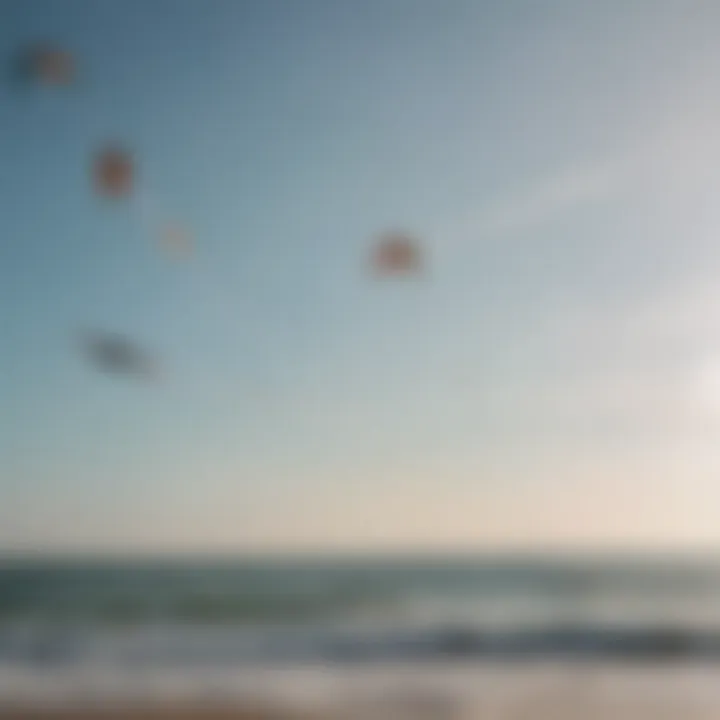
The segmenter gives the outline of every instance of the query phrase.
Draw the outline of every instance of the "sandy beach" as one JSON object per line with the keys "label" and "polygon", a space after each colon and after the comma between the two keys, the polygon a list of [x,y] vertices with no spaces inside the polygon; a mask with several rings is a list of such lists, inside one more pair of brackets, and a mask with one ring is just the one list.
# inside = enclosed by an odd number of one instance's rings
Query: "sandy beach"
{"label": "sandy beach", "polygon": [[291,716],[285,713],[281,714],[271,710],[235,709],[220,710],[214,709],[163,708],[165,709],[140,709],[56,710],[14,710],[0,711],[0,717],[4,720],[313,720],[306,715],[299,713]]}
{"label": "sandy beach", "polygon": [[0,711],[0,716],[5,720],[280,720],[277,715],[269,712],[249,710],[245,711],[236,709],[226,710],[187,709],[170,708],[161,710],[153,709],[145,709],[123,710],[117,709],[95,710],[32,710]]}
{"label": "sandy beach", "polygon": [[316,720],[318,714],[256,707],[249,705],[245,708],[237,707],[218,708],[199,705],[194,707],[168,705],[163,707],[151,706],[88,708],[30,708],[20,709],[0,708],[0,719],[5,720]]}
{"label": "sandy beach", "polygon": [[411,684],[396,674],[396,682],[380,684],[378,675],[354,678],[357,682],[332,698],[316,698],[316,703],[278,698],[278,703],[259,699],[252,705],[237,700],[229,705],[168,702],[117,704],[97,700],[91,705],[29,705],[0,708],[1,720],[717,720],[720,716],[720,668],[708,666],[643,667],[627,668],[608,666],[573,671],[567,668],[545,666],[532,668],[491,667],[449,671],[442,677],[436,672],[416,676]]}

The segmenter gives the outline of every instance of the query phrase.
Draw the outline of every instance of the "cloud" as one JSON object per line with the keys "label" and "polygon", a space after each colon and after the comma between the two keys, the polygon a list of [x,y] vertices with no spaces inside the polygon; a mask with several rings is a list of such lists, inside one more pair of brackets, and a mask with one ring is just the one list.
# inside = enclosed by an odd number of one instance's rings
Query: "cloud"
{"label": "cloud", "polygon": [[492,236],[531,230],[557,219],[579,208],[642,193],[665,197],[690,198],[711,188],[720,189],[720,140],[715,129],[720,112],[707,113],[697,110],[661,120],[651,127],[641,128],[634,132],[628,142],[602,155],[571,161],[565,165],[551,170],[515,193],[492,202],[481,210],[478,219],[477,210],[471,211],[475,225],[483,234]]}
{"label": "cloud", "polygon": [[619,175],[619,167],[612,161],[603,160],[566,168],[548,175],[535,183],[523,192],[503,202],[498,203],[487,210],[482,224],[485,231],[493,234],[519,231],[533,228],[557,217],[568,211],[595,201],[611,197],[617,190],[617,179]]}

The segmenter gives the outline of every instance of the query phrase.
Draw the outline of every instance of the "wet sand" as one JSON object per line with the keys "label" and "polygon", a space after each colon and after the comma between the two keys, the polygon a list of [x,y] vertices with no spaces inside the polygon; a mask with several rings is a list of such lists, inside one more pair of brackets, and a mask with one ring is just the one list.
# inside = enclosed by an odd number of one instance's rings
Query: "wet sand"
{"label": "wet sand", "polygon": [[140,700],[124,705],[103,704],[98,698],[92,705],[61,706],[48,701],[45,705],[0,706],[0,720],[720,720],[720,666],[648,667],[621,667],[612,665],[591,667],[461,668],[422,672],[416,668],[394,678],[391,669],[352,678],[358,682],[322,701],[320,692],[315,702],[299,697],[282,697],[250,691],[246,701],[236,697],[233,705],[201,701],[193,705],[173,700],[150,703]]}
{"label": "wet sand", "polygon": [[368,709],[351,708],[341,711],[308,714],[266,710],[165,708],[161,709],[127,709],[37,710],[0,710],[1,720],[412,720],[719,720],[720,707],[692,707],[692,703],[669,704],[648,699],[644,702],[622,703],[612,702],[585,702],[568,699],[537,698],[526,702],[516,702],[504,707],[479,707],[462,711],[445,713],[396,711],[384,709],[374,713]]}
{"label": "wet sand", "polygon": [[1,720],[315,720],[306,715],[267,710],[217,709],[166,708],[162,709],[128,709],[114,708],[116,709],[42,710],[0,710]]}

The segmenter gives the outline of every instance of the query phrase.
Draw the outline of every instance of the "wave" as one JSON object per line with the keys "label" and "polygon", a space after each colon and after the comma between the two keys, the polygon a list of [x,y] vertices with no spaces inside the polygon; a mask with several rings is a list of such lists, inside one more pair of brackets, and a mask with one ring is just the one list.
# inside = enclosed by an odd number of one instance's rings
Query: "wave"
{"label": "wave", "polygon": [[89,569],[85,568],[35,569],[0,570],[0,625],[20,621],[36,621],[61,624],[71,622],[99,622],[111,624],[155,623],[161,620],[181,623],[230,624],[304,623],[361,613],[377,607],[386,607],[395,600],[398,590],[361,578],[353,581],[342,574],[306,573],[301,570],[189,568],[169,569]]}
{"label": "wave", "polygon": [[35,665],[61,665],[106,661],[116,665],[173,666],[232,666],[245,663],[373,663],[388,660],[419,662],[448,659],[598,657],[653,659],[720,656],[720,610],[716,571],[678,574],[565,568],[486,566],[281,566],[262,563],[242,566],[114,567],[20,567],[0,569],[0,662]]}
{"label": "wave", "polygon": [[435,625],[440,622],[487,627],[509,628],[535,623],[552,622],[553,618],[571,616],[579,621],[596,622],[614,621],[667,622],[701,626],[720,622],[720,607],[716,596],[683,598],[660,596],[634,598],[607,593],[581,597],[563,595],[455,593],[437,590],[421,592],[391,588],[369,588],[324,589],[312,591],[204,590],[200,587],[166,588],[77,589],[70,587],[54,592],[28,594],[7,592],[0,585],[0,628],[20,623],[59,626],[91,624],[129,627],[167,623],[194,625],[255,626],[303,626],[337,624],[416,624]]}
{"label": "wave", "polygon": [[317,664],[350,665],[399,662],[554,660],[672,661],[701,660],[720,661],[720,629],[714,628],[701,631],[669,627],[568,626],[529,628],[501,632],[456,628],[369,631],[316,629],[291,630],[279,628],[271,630],[214,629],[206,626],[172,626],[165,625],[128,632],[86,627],[44,628],[25,626],[6,628],[0,633],[0,664],[23,666],[63,667],[86,664],[102,664],[114,667],[168,667],[227,668],[239,666]]}

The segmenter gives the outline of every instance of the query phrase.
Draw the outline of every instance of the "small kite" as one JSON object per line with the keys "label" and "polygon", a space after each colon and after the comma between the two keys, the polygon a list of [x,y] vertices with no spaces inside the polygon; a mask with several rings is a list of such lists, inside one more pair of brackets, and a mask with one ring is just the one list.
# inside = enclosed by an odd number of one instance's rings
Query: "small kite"
{"label": "small kite", "polygon": [[146,353],[125,337],[116,334],[95,332],[85,333],[82,339],[83,349],[89,360],[95,364],[98,368],[107,372],[147,378],[156,378],[158,373],[156,364]]}
{"label": "small kite", "polygon": [[131,154],[127,151],[116,146],[111,146],[105,148],[96,154],[93,165],[93,176],[96,188],[99,193],[108,197],[117,198],[125,196],[131,192],[134,181],[134,163]]}
{"label": "small kite", "polygon": [[26,83],[35,82],[39,84],[51,86],[68,86],[74,82],[76,75],[76,65],[72,54],[58,47],[48,44],[34,46],[21,51],[16,57],[12,68],[14,80]]}
{"label": "small kite", "polygon": [[193,248],[192,238],[188,232],[181,227],[174,225],[170,225],[165,227],[160,237],[160,245],[161,249],[174,258],[186,257],[192,254]]}
{"label": "small kite", "polygon": [[372,257],[372,265],[376,272],[384,276],[389,275],[407,274],[419,272],[422,266],[422,260],[420,251],[416,243],[406,235],[398,233],[390,233],[382,236],[375,248]]}

